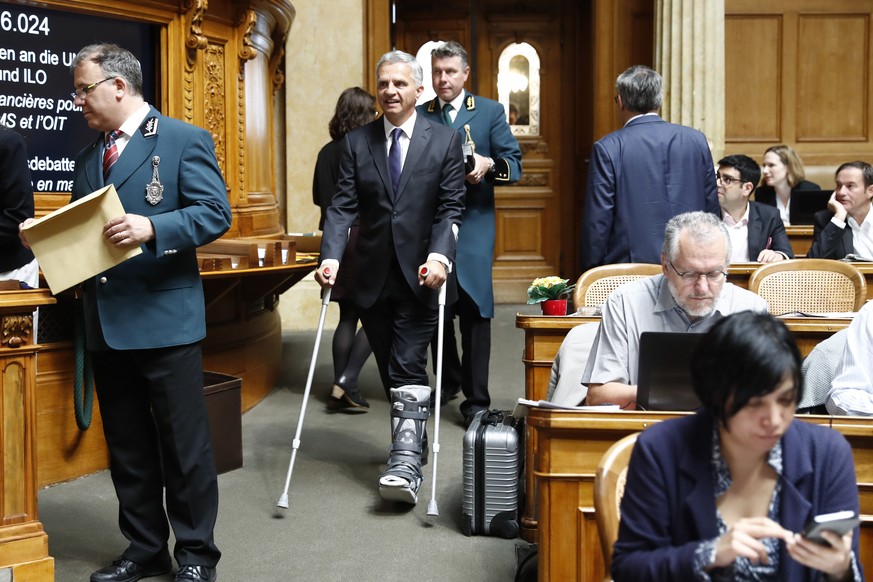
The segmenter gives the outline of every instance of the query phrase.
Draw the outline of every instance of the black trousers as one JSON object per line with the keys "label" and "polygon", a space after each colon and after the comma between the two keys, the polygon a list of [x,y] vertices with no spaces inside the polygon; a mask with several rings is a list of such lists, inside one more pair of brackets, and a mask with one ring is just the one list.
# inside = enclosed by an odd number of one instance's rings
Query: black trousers
{"label": "black trousers", "polygon": [[428,346],[436,328],[438,320],[438,311],[426,306],[416,297],[403,277],[398,264],[394,260],[382,291],[374,304],[360,310],[360,318],[374,354],[386,394],[390,400],[390,388],[408,385],[429,385],[427,372]]}
{"label": "black trousers", "polygon": [[[443,391],[449,393],[460,388],[466,398],[459,408],[465,418],[474,415],[479,411],[489,409],[491,400],[488,388],[491,341],[491,319],[481,317],[479,308],[470,296],[459,285],[458,290],[458,301],[450,307],[450,313],[445,317],[443,349]],[[454,314],[458,318],[461,337],[462,356],[459,355],[454,326]],[[437,338],[435,334],[432,351],[435,353]]]}
{"label": "black trousers", "polygon": [[110,454],[110,472],[119,503],[119,527],[130,544],[122,555],[140,564],[166,553],[169,535],[168,518],[176,538],[175,557],[179,564],[215,566],[221,555],[214,543],[213,531],[217,516],[218,502],[217,478],[204,400],[201,346],[196,344],[153,349],[124,351],[114,350],[90,352],[105,436]]}

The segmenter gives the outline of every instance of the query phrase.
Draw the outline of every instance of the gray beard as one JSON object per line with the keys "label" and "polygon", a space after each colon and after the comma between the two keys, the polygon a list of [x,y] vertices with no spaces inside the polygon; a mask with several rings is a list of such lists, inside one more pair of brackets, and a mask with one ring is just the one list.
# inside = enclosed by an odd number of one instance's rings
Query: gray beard
{"label": "gray beard", "polygon": [[692,309],[682,301],[678,300],[679,294],[672,280],[667,279],[669,289],[674,300],[679,308],[691,319],[705,318],[712,314],[715,310],[715,306],[718,299],[718,294],[714,294],[711,305],[708,309]]}

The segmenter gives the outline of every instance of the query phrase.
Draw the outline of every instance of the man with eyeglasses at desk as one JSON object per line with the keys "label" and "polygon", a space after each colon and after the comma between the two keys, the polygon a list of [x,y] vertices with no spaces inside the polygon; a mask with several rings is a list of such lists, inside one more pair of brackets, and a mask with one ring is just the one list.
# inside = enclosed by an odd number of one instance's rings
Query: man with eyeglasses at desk
{"label": "man with eyeglasses at desk", "polygon": [[793,251],[778,210],[771,206],[749,200],[760,179],[761,171],[756,161],[746,155],[730,155],[718,161],[717,182],[717,193],[722,212],[722,220],[728,231],[731,241],[731,251],[730,262],[752,262],[769,263],[794,258]]}
{"label": "man with eyeglasses at desk", "polygon": [[603,307],[601,324],[592,346],[582,381],[588,388],[586,405],[617,404],[624,409],[634,409],[637,386],[640,335],[646,331],[704,333],[719,319],[729,314],[747,310],[767,312],[767,302],[759,296],[725,281],[731,250],[730,239],[724,226],[714,214],[698,211],[677,215],[667,222],[661,256],[662,274],[621,285],[608,298]]}

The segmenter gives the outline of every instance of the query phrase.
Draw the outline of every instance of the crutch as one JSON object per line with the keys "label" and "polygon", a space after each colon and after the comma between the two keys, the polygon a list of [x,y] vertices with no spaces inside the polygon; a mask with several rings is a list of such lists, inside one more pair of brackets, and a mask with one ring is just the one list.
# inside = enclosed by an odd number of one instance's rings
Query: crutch
{"label": "crutch", "polygon": [[[299,417],[294,438],[292,442],[292,453],[285,481],[284,489],[277,503],[277,507],[285,509],[289,508],[288,497],[288,492],[292,475],[295,460],[300,444],[300,440],[303,423],[314,374],[315,367],[323,329],[326,312],[329,303],[332,287],[327,287],[323,294],[322,301],[322,305],[307,379],[306,383]],[[324,274],[326,277],[330,277],[330,269],[325,267]]]}
{"label": "crutch", "polygon": [[[439,512],[436,497],[436,491],[438,456],[440,448],[439,438],[440,418],[443,350],[444,328],[444,315],[446,300],[446,284],[445,281],[439,289],[438,303],[437,361],[436,368],[435,391],[436,389],[434,431],[432,485],[432,495],[428,505],[427,516],[438,516]],[[421,271],[422,277],[426,277],[428,271],[425,266]]]}

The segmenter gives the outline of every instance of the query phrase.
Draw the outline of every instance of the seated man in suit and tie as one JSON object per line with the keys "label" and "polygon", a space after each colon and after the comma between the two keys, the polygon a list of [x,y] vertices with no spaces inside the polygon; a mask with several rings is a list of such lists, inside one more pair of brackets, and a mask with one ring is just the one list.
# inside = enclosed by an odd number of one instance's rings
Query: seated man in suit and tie
{"label": "seated man in suit and tie", "polygon": [[828,208],[815,214],[813,242],[807,256],[811,258],[820,258],[841,259],[851,254],[869,259],[873,257],[873,223],[865,220],[870,210],[873,193],[873,166],[863,161],[854,161],[841,164],[835,173],[836,188],[828,203]]}
{"label": "seated man in suit and tie", "polygon": [[773,207],[749,200],[760,178],[760,168],[752,158],[744,155],[730,155],[718,161],[717,184],[717,193],[722,212],[722,220],[728,231],[731,241],[731,263],[742,262],[756,262],[767,263],[780,261],[794,257],[788,237],[778,211]]}
{"label": "seated man in suit and tie", "polygon": [[[362,324],[369,339],[391,407],[392,442],[387,471],[379,479],[379,490],[384,499],[416,504],[422,479],[421,461],[426,459],[425,424],[429,414],[430,392],[427,373],[427,348],[438,324],[438,289],[444,284],[455,255],[455,229],[462,221],[464,190],[464,171],[460,135],[455,130],[416,114],[415,101],[423,90],[423,70],[413,56],[397,50],[384,54],[376,67],[378,101],[384,116],[345,135],[336,192],[326,213],[321,248],[322,261],[315,278],[324,288],[334,284],[347,241],[348,228],[359,218],[357,246],[359,276],[353,297],[359,308]],[[447,288],[449,303],[458,295],[451,285]]]}
{"label": "seated man in suit and tie", "polygon": [[646,331],[701,333],[709,330],[719,319],[731,313],[748,310],[767,312],[767,302],[761,297],[725,281],[731,250],[730,239],[722,222],[712,213],[699,211],[677,215],[667,223],[661,256],[662,274],[623,284],[611,293],[603,307],[601,324],[592,346],[581,382],[588,386],[586,404],[595,405],[610,403],[626,408],[634,408],[636,401],[640,335]]}

